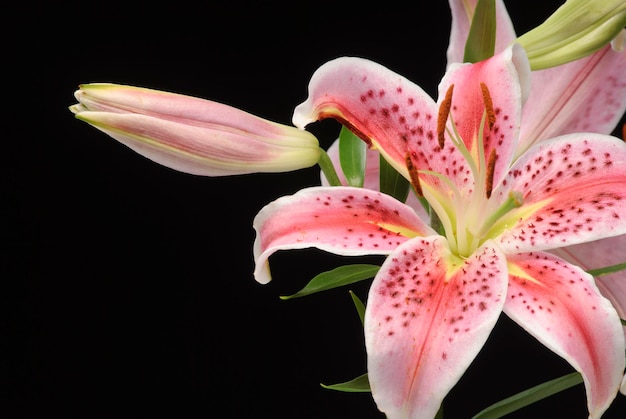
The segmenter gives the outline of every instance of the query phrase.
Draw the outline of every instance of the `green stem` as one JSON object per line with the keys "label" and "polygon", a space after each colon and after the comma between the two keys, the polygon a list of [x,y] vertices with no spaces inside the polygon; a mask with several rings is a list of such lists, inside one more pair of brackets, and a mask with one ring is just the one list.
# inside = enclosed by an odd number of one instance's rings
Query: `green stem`
{"label": "green stem", "polygon": [[328,155],[324,150],[320,148],[320,160],[317,162],[327,180],[331,186],[340,186],[342,185],[334,166]]}

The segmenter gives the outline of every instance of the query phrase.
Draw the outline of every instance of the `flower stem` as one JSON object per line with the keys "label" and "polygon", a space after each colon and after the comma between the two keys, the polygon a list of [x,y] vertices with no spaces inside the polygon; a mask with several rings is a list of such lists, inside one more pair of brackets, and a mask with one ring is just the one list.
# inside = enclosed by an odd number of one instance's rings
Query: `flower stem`
{"label": "flower stem", "polygon": [[320,148],[320,158],[318,164],[327,180],[331,186],[341,186],[341,182],[338,176],[334,166],[328,155],[324,150]]}

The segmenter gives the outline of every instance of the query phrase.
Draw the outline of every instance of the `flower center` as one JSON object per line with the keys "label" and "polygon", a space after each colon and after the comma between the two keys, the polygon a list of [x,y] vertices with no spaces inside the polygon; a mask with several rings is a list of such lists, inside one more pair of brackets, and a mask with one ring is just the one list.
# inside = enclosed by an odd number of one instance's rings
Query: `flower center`
{"label": "flower center", "polygon": [[[453,180],[441,173],[429,170],[416,170],[408,154],[406,160],[411,182],[417,194],[428,202],[433,213],[434,227],[447,237],[452,252],[461,257],[469,257],[478,247],[492,236],[492,227],[512,210],[521,206],[524,198],[521,193],[514,191],[505,198],[492,199],[497,152],[493,148],[487,157],[485,153],[485,130],[493,128],[495,121],[492,99],[486,84],[480,82],[480,87],[483,98],[484,109],[479,126],[474,138],[476,146],[474,156],[470,151],[459,134],[451,110],[454,85],[450,86],[439,108],[437,125],[439,146],[443,149],[447,137],[465,159],[472,173],[474,182],[468,186],[460,187]],[[427,175],[438,179],[439,187],[433,187],[430,183],[420,181],[420,175]]]}

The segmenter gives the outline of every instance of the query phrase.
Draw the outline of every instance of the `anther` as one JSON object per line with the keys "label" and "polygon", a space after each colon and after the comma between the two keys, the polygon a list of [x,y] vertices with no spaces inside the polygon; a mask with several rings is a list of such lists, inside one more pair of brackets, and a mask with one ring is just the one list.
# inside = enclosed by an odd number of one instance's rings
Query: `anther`
{"label": "anther", "polygon": [[445,97],[439,108],[438,115],[437,126],[437,130],[439,146],[443,149],[445,140],[445,132],[446,124],[450,111],[453,91],[454,85],[452,84],[448,89],[446,93]]}
{"label": "anther", "polygon": [[493,187],[495,164],[497,159],[497,155],[494,148],[493,150],[492,148],[487,165],[486,180],[486,196],[488,200],[491,195]]}
{"label": "anther", "polygon": [[410,180],[413,187],[416,193],[419,197],[423,197],[423,192],[421,188],[418,171],[414,165],[409,153],[406,153],[405,158],[405,162],[410,176]]}
{"label": "anther", "polygon": [[480,87],[482,92],[485,109],[486,111],[489,128],[491,131],[496,120],[495,112],[494,112],[492,99],[488,88],[485,83],[481,82]]}

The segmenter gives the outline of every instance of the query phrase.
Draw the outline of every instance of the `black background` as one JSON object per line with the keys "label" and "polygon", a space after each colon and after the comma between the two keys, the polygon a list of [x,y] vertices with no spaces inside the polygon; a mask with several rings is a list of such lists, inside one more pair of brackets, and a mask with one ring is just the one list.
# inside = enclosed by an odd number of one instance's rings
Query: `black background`
{"label": "black background", "polygon": [[[223,102],[289,125],[293,108],[305,99],[308,80],[318,65],[341,55],[355,55],[373,59],[410,78],[434,95],[444,68],[451,18],[446,0],[427,2],[331,3],[303,1],[288,5],[199,2],[64,2],[62,7],[26,5],[16,17],[20,23],[5,36],[6,79],[3,166],[3,234],[0,348],[0,417],[118,418],[123,417],[180,418],[381,418],[369,394],[344,394],[322,389],[319,384],[344,381],[366,372],[362,330],[346,287],[299,300],[281,301],[278,296],[295,292],[317,273],[343,263],[347,260],[312,250],[281,252],[272,257],[274,282],[262,287],[252,279],[252,219],[261,207],[277,197],[320,183],[316,167],[292,173],[205,178],[182,174],[150,162],[73,117],[68,110],[78,83],[107,81],[173,91]],[[508,395],[572,371],[568,365],[503,316],[480,355],[445,401],[446,418],[466,418]],[[509,417],[587,417],[584,390],[578,386]],[[507,1],[519,34],[541,22],[560,2]],[[328,121],[312,127],[324,147],[330,146],[339,126]],[[626,397],[620,395],[605,417],[620,418],[626,410]],[[351,287],[364,300],[368,283]],[[359,258],[355,261],[378,262],[377,258]]]}

